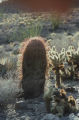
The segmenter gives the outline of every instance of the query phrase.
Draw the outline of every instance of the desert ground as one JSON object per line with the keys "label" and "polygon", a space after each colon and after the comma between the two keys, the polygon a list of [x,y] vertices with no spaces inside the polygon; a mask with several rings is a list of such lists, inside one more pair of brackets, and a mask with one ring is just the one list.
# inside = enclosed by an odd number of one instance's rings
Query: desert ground
{"label": "desert ground", "polygon": [[[19,53],[23,40],[26,38],[37,36],[41,36],[45,38],[50,47],[55,46],[56,46],[57,51],[60,52],[62,48],[68,49],[68,46],[72,45],[73,46],[74,46],[76,50],[78,46],[79,48],[79,8],[75,9],[70,13],[66,15],[62,15],[62,17],[60,18],[54,15],[50,15],[49,13],[39,13],[39,16],[35,13],[24,13],[20,12],[16,13],[6,13],[2,11],[1,10],[0,17],[0,120],[79,120],[79,112],[75,113],[72,113],[67,116],[64,116],[61,118],[51,113],[47,113],[44,100],[42,94],[41,96],[37,98],[24,100],[23,98],[17,98],[17,93],[22,91],[18,86],[20,81],[18,75],[19,77],[18,67],[19,69],[19,57],[21,56],[20,51]],[[76,100],[77,104],[77,107],[79,107],[79,81],[73,81],[69,80],[71,81],[65,81],[64,83],[65,87],[71,87],[75,88],[75,92],[69,92],[70,95],[73,95]],[[51,73],[50,79],[54,82],[55,82],[52,78],[53,74]]]}

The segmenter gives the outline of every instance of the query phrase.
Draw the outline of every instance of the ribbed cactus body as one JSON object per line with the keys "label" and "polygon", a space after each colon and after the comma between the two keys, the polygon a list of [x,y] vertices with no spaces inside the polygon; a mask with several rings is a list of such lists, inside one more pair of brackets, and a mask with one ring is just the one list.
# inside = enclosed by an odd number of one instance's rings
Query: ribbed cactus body
{"label": "ribbed cactus body", "polygon": [[33,37],[35,38],[31,38],[27,40],[23,43],[21,63],[21,81],[22,87],[24,91],[24,97],[27,98],[31,98],[38,97],[42,92],[43,94],[44,85],[47,73],[48,65],[47,50],[47,46],[43,38],[39,37]]}

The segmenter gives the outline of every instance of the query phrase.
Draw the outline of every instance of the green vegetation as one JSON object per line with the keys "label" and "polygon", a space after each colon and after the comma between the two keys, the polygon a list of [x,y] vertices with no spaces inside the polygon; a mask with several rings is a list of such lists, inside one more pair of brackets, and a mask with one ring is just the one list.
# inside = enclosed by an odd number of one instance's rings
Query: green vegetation
{"label": "green vegetation", "polygon": [[0,19],[3,19],[4,15],[3,16],[4,12],[4,8],[2,9],[0,9]]}
{"label": "green vegetation", "polygon": [[29,24],[24,27],[18,27],[17,32],[16,31],[14,32],[13,33],[10,38],[9,41],[15,41],[13,40],[21,41],[25,39],[26,38],[35,37],[36,36],[40,36],[41,35],[42,27],[43,27],[40,22],[36,23],[27,23]]}
{"label": "green vegetation", "polygon": [[50,18],[51,26],[52,24],[52,29],[55,30],[61,23],[61,22],[60,18],[59,18],[55,16],[51,16]]}
{"label": "green vegetation", "polygon": [[[41,36],[41,35],[46,33],[44,32],[43,34],[42,31],[46,29],[44,29],[45,27],[48,32],[49,34],[49,29],[55,30],[59,25],[60,24],[60,20],[56,17],[53,15],[44,14],[46,15],[41,14],[39,15],[34,15],[26,13],[27,14],[23,13],[25,14],[20,13],[12,14],[8,13],[10,14],[4,13],[2,10],[0,13],[0,18],[1,20],[0,25],[2,29],[1,30],[2,33],[1,36],[3,38],[6,40],[6,39],[10,42],[18,41],[22,41],[26,38],[28,38],[37,36]],[[3,37],[4,35],[4,31],[5,33],[5,38]]]}

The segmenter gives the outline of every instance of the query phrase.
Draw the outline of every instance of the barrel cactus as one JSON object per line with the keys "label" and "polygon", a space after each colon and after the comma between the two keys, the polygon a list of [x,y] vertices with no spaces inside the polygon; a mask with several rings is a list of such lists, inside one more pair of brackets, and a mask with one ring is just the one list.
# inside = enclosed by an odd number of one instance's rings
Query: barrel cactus
{"label": "barrel cactus", "polygon": [[38,97],[41,93],[43,93],[44,86],[46,77],[48,72],[48,56],[47,51],[48,53],[48,47],[44,39],[45,38],[39,37],[32,37],[34,38],[30,38],[24,41],[23,44],[23,48],[22,46],[21,51],[22,57],[21,55],[20,70],[21,75],[20,73],[21,85],[22,86],[24,93],[24,97],[25,99],[30,98]]}

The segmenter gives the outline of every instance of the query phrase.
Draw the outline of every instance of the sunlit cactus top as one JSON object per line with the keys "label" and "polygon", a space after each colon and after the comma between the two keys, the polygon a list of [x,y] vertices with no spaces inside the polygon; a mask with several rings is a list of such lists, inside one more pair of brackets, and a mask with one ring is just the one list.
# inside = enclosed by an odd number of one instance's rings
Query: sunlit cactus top
{"label": "sunlit cactus top", "polygon": [[57,52],[57,51],[55,47],[56,46],[53,46],[49,54],[50,54],[50,58],[52,62],[52,64],[55,69],[63,67],[63,63],[65,60],[65,51],[64,47],[60,53]]}

